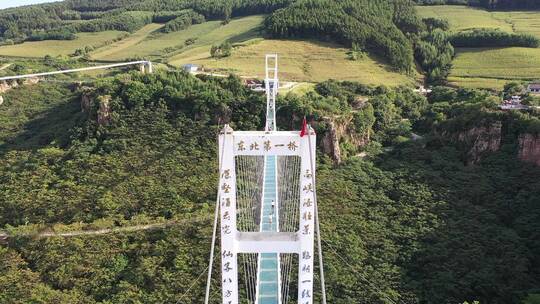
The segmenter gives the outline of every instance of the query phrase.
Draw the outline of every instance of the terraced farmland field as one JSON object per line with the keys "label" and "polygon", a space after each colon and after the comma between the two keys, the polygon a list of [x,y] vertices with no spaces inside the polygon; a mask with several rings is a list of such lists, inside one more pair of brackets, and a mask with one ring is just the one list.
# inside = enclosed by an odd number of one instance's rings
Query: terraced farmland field
{"label": "terraced farmland field", "polygon": [[112,40],[124,33],[120,31],[104,31],[106,32],[86,33],[78,33],[76,39],[72,40],[51,40],[31,42],[27,42],[20,44],[0,47],[0,56],[29,57],[43,57],[47,55],[55,56],[62,55],[68,55],[74,53],[76,49],[85,47],[86,46],[94,46],[102,44],[107,41]]}
{"label": "terraced farmland field", "polygon": [[519,12],[492,12],[495,19],[503,20],[508,23],[511,24],[515,32],[522,33],[526,33],[534,35],[540,38],[540,12],[536,11],[523,11]]}
{"label": "terraced farmland field", "polygon": [[540,12],[536,11],[490,12],[479,8],[475,8],[464,6],[446,6],[418,6],[417,10],[420,16],[424,18],[429,17],[434,17],[446,19],[450,22],[451,30],[456,31],[460,31],[475,28],[492,28],[499,29],[503,31],[521,33],[526,33],[534,35],[540,38]]}
{"label": "terraced farmland field", "polygon": [[456,84],[469,87],[500,88],[507,82],[513,80],[520,80],[527,81],[540,79],[540,49],[514,47],[510,48],[487,49],[483,48],[475,49],[458,49],[453,68],[449,80]]}

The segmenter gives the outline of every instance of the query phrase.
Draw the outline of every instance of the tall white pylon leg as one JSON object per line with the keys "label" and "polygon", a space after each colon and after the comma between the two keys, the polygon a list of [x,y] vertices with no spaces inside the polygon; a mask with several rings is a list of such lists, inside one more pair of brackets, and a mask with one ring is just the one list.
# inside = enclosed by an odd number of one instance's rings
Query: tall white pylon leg
{"label": "tall white pylon leg", "polygon": [[278,58],[277,54],[268,54],[265,61],[266,65],[265,84],[266,87],[267,105],[266,125],[265,130],[268,131],[277,131],[276,124],[276,108],[275,103],[278,90],[279,86],[278,73]]}

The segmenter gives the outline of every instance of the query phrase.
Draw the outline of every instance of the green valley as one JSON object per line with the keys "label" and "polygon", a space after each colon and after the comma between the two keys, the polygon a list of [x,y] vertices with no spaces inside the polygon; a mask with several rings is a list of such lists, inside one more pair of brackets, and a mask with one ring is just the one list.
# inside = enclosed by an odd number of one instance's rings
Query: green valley
{"label": "green valley", "polygon": [[[533,83],[540,78],[540,2],[528,0],[118,0],[69,0],[0,10],[0,303],[139,304],[194,303],[235,304],[237,283],[239,304],[441,304],[539,304],[540,290],[540,83]],[[278,79],[266,78],[265,60],[267,54],[277,54]]]}

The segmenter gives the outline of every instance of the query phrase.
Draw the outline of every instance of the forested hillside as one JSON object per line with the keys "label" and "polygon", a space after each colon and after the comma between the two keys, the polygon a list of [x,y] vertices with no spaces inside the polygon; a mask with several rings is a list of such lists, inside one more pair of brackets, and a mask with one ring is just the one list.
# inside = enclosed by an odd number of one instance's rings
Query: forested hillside
{"label": "forested hillside", "polygon": [[341,1],[321,0],[319,1],[299,1],[288,7],[273,14],[267,21],[267,28],[272,35],[279,37],[311,37],[320,38],[329,37],[356,49],[370,49],[390,60],[393,66],[404,71],[411,71],[413,67],[413,56],[412,45],[405,35],[408,32],[418,32],[421,23],[416,17],[414,10],[409,1]]}
{"label": "forested hillside", "polygon": [[[0,300],[4,303],[32,302],[93,303],[201,303],[205,284],[200,275],[205,269],[208,255],[216,178],[216,135],[220,125],[229,121],[236,130],[261,129],[264,124],[264,97],[245,89],[238,78],[196,78],[177,71],[152,75],[122,74],[72,92],[62,84],[42,84],[18,88],[6,94],[6,102],[0,110],[0,121],[12,120],[11,128],[2,130],[0,151],[0,225],[12,236],[0,251]],[[299,129],[300,117],[307,115],[318,131],[320,154],[318,186],[330,303],[460,303],[477,300],[481,303],[520,303],[539,286],[540,269],[538,193],[540,169],[518,161],[516,137],[522,132],[538,132],[538,115],[507,115],[496,111],[490,94],[480,91],[439,89],[427,100],[406,88],[392,89],[329,81],[318,85],[315,92],[302,97],[290,95],[279,98],[279,125],[285,129]],[[470,154],[469,141],[454,141],[454,135],[498,120],[506,126],[500,151]],[[65,237],[40,237],[41,233],[124,227],[147,223],[168,223],[160,229],[106,234]],[[349,133],[340,138],[343,162],[335,166],[332,154],[325,154],[324,140],[335,124],[348,123]],[[425,133],[424,140],[409,141],[412,131]],[[358,104],[357,95],[369,96],[369,103]],[[361,145],[352,139],[368,135]],[[359,152],[366,152],[368,157],[357,157]],[[219,285],[218,279],[212,284],[215,291]]]}
{"label": "forested hillside", "polygon": [[[151,0],[140,0],[127,3],[121,2],[81,0],[75,1],[70,1],[11,9],[0,12],[0,44],[7,45],[35,40],[69,40],[76,39],[76,33],[85,32],[96,32],[112,30],[135,32],[150,23],[166,23],[163,32],[183,30],[194,24],[217,19],[226,24],[232,17],[259,14],[269,14],[264,29],[267,36],[274,38],[312,38],[336,42],[352,49],[355,59],[361,54],[368,52],[389,62],[395,70],[412,75],[415,69],[414,51],[418,41],[430,44],[420,33],[425,30],[425,26],[416,15],[412,1],[407,0],[393,1],[342,1],[338,2],[325,0],[279,0],[235,1],[213,0],[184,1],[174,0],[161,1]],[[439,70],[445,68],[430,60],[428,66],[437,65]],[[436,75],[435,80],[442,78]]]}
{"label": "forested hillside", "polygon": [[[68,55],[92,59],[90,52],[130,36],[147,35],[141,39],[167,44],[161,48],[141,46],[141,51],[130,49],[115,58],[125,60],[136,58],[158,59],[175,65],[193,62],[187,60],[202,59],[215,43],[217,47],[226,41],[232,44],[248,41],[252,38],[299,39],[310,39],[335,43],[350,49],[348,60],[361,61],[368,56],[390,66],[391,70],[412,78],[419,73],[424,75],[426,84],[444,84],[451,71],[456,47],[468,48],[515,47],[537,48],[540,44],[540,39],[514,24],[510,33],[491,26],[470,27],[458,32],[453,32],[447,19],[430,17],[421,19],[416,13],[415,4],[431,5],[438,4],[465,4],[499,10],[530,9],[537,7],[536,1],[429,1],[395,0],[371,1],[291,0],[198,0],[194,1],[170,0],[105,1],[97,0],[69,0],[60,2],[4,10],[0,12],[0,45],[8,46],[29,41],[58,40],[76,40],[86,33],[101,33],[105,31],[123,31],[114,39],[105,39],[93,45],[82,45]],[[264,13],[265,22],[245,32],[240,28],[237,36],[226,35],[226,39],[212,33],[209,38],[217,41],[193,46],[205,26],[211,28],[211,21],[225,28],[237,16],[251,16]],[[176,36],[161,37],[158,32],[165,34],[184,32],[191,27],[202,23],[192,37]],[[10,56],[19,53],[17,47],[4,53]],[[147,31],[156,27],[162,25],[159,31]],[[308,75],[309,66],[303,68]],[[36,52],[21,52],[32,55]],[[186,51],[186,56],[177,57]],[[238,49],[245,45],[237,44]],[[119,49],[125,50],[120,43]]]}
{"label": "forested hillside", "polygon": [[518,9],[516,10],[523,9],[535,10],[540,8],[540,1],[536,0],[415,0],[417,3],[427,5],[439,5],[443,4],[464,5],[478,6],[490,9],[507,10]]}
{"label": "forested hillside", "polygon": [[276,9],[284,6],[292,1],[284,0],[227,1],[217,0],[199,0],[195,1],[175,0],[166,0],[107,1],[95,0],[70,0],[55,3],[29,6],[4,10],[0,11],[0,32],[2,37],[13,42],[22,41],[35,34],[43,32],[65,33],[64,37],[58,34],[50,39],[72,39],[72,32],[92,32],[112,29],[117,30],[133,31],[151,22],[165,22],[182,17],[180,12],[186,9],[192,9],[209,19],[223,19],[227,20],[233,16],[251,15],[271,12]]}

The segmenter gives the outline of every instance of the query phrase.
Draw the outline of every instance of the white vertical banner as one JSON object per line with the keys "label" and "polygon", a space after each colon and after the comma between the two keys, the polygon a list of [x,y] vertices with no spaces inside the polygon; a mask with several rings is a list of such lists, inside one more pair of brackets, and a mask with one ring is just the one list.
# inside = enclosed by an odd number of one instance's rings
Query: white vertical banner
{"label": "white vertical banner", "polygon": [[238,280],[237,251],[235,238],[237,233],[236,218],[236,181],[235,168],[233,131],[230,127],[226,126],[223,133],[219,136],[220,166],[221,170],[219,187],[220,207],[221,253],[222,292],[223,304],[238,304],[239,295],[238,294]]}
{"label": "white vertical banner", "polygon": [[[314,221],[315,214],[314,205],[314,197],[315,185],[313,185],[313,176],[316,172],[312,172],[312,166],[310,156],[310,147],[313,154],[313,161],[315,161],[315,149],[316,137],[314,132],[310,129],[306,135],[301,138],[301,150],[300,195],[300,218],[299,237],[300,243],[299,262],[298,285],[298,304],[313,304],[313,293],[314,237],[315,228]],[[309,141],[308,136],[311,136],[311,148],[309,145]]]}

